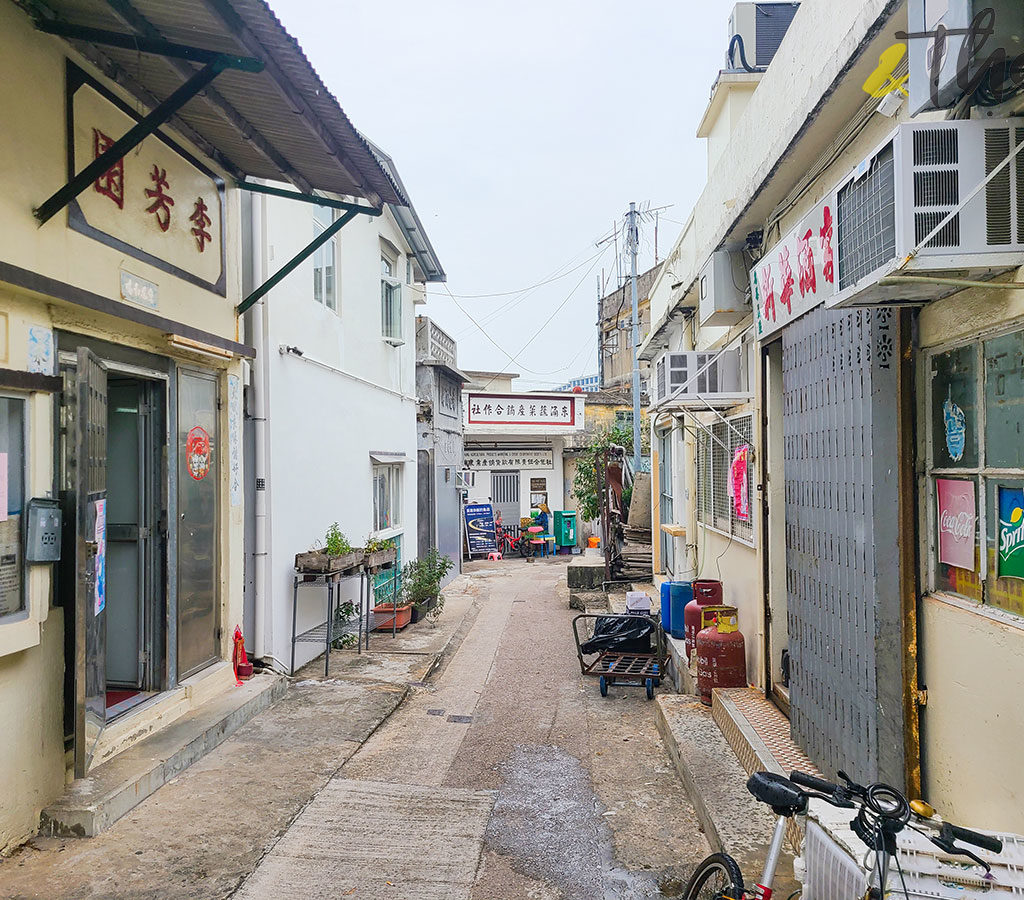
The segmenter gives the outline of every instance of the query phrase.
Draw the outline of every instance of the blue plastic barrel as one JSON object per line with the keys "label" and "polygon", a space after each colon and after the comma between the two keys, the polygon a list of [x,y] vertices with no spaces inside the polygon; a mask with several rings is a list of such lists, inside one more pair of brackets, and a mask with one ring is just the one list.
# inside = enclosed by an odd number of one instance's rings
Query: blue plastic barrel
{"label": "blue plastic barrel", "polygon": [[693,588],[691,582],[672,582],[670,589],[670,633],[673,638],[685,639],[685,625],[684,610],[687,604],[693,600]]}
{"label": "blue plastic barrel", "polygon": [[671,582],[666,581],[661,584],[660,590],[661,610],[661,624],[663,629],[666,633],[670,633],[671,627],[671,616],[670,593]]}

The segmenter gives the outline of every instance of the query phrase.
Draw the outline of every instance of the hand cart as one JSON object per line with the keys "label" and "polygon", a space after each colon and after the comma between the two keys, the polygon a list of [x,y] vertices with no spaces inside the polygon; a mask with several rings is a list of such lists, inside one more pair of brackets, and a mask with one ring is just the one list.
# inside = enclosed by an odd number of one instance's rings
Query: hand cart
{"label": "hand cart", "polygon": [[[572,624],[582,675],[598,677],[601,696],[607,696],[609,686],[617,684],[644,687],[648,701],[654,698],[654,688],[660,685],[661,678],[665,677],[667,656],[664,634],[656,617],[640,615],[580,614],[573,619]],[[647,637],[647,650],[641,650],[644,640],[633,638],[619,640],[612,636],[603,638],[599,635],[590,639],[581,640],[579,624],[583,619],[602,620],[593,622],[594,633],[604,626],[615,628],[617,621],[626,620],[622,625],[646,623],[652,626]],[[604,643],[608,646],[588,650],[584,645],[590,643]]]}

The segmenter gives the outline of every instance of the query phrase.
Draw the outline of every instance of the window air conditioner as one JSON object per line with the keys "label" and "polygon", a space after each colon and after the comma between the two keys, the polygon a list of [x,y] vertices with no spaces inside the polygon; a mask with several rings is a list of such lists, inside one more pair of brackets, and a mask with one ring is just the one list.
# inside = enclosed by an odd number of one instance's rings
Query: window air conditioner
{"label": "window air conditioner", "polygon": [[[739,35],[742,39],[745,58],[750,66],[764,68],[771,63],[799,6],[798,2],[740,2],[735,5],[729,17],[729,28],[730,44],[733,37]],[[731,64],[727,54],[726,69],[740,69],[740,60],[738,49],[733,55]]]}
{"label": "window air conditioner", "polygon": [[475,470],[461,470],[456,472],[456,490],[467,490],[475,486]]}
{"label": "window air conditioner", "polygon": [[935,275],[977,278],[989,277],[1024,264],[1024,149],[950,219],[899,273],[895,271],[912,251],[1005,159],[1024,141],[1024,118],[948,121],[901,125],[882,146],[875,150],[837,188],[830,197],[835,209],[835,245],[836,263],[834,293],[825,299],[828,307],[934,300],[960,289],[956,286],[922,283],[880,285],[880,280],[888,275]]}
{"label": "window air conditioner", "polygon": [[706,409],[709,404],[714,408],[726,408],[748,400],[749,395],[741,381],[740,350],[734,349],[723,351],[701,351],[665,352],[656,360],[655,369],[653,404],[658,404],[670,399],[674,406]]}
{"label": "window air conditioner", "polygon": [[721,250],[713,253],[704,265],[698,277],[699,299],[699,321],[701,326],[732,326],[742,321],[751,311],[747,296],[748,285],[746,272],[741,254]]}
{"label": "window air conditioner", "polygon": [[[1005,51],[1007,64],[1024,54],[1024,5],[1016,0],[910,0],[907,7],[909,58],[909,108],[912,115],[926,109],[945,108],[954,104],[964,93],[961,81],[967,86],[981,77],[986,61],[1000,50]],[[979,14],[991,10],[990,14],[979,20],[980,29],[991,29],[988,35],[979,31],[974,40],[975,53],[969,58],[961,59],[971,24]],[[937,65],[937,84],[931,85],[935,48],[935,32],[940,23],[947,31],[941,57]]]}

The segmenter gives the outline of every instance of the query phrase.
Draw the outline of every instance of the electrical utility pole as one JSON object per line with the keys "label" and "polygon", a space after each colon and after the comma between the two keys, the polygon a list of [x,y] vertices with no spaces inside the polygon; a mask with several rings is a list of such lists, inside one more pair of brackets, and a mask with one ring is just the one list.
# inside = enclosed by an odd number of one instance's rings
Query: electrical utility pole
{"label": "electrical utility pole", "polygon": [[640,379],[639,368],[639,321],[637,279],[637,260],[639,237],[635,202],[631,202],[628,215],[627,245],[630,254],[631,270],[632,332],[632,385],[634,478],[640,470],[641,460]]}

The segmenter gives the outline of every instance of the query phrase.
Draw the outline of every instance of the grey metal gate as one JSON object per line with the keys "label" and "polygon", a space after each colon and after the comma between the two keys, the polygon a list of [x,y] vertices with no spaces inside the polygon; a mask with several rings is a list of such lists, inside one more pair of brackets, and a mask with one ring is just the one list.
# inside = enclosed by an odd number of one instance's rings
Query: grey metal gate
{"label": "grey metal gate", "polygon": [[518,526],[521,516],[520,493],[520,472],[491,472],[491,502],[496,513],[500,511],[504,524]]}
{"label": "grey metal gate", "polygon": [[898,445],[897,318],[890,310],[833,311],[819,307],[783,331],[783,410],[786,522],[786,568],[789,646],[791,657],[791,726],[794,737],[827,775],[844,768],[859,782],[882,780],[898,785],[904,784],[903,688],[898,555],[897,449]]}

